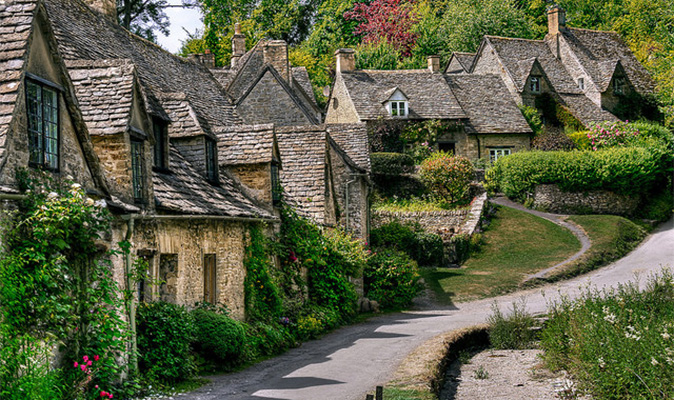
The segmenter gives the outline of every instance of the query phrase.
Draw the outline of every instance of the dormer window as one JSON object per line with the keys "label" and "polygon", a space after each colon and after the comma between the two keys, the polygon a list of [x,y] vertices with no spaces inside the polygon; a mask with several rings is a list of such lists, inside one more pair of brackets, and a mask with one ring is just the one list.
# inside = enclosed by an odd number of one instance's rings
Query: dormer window
{"label": "dormer window", "polygon": [[583,79],[582,77],[578,79],[578,85],[579,89],[584,90],[585,90],[584,77]]}
{"label": "dormer window", "polygon": [[398,88],[392,88],[385,93],[385,96],[382,100],[382,105],[384,105],[390,116],[395,117],[403,118],[409,116],[409,110],[408,99],[406,95]]}
{"label": "dormer window", "polygon": [[530,77],[530,91],[533,93],[539,93],[541,92],[541,88],[540,84],[541,78],[539,77],[534,76]]}
{"label": "dormer window", "polygon": [[163,121],[157,119],[153,119],[153,131],[155,140],[154,151],[154,166],[159,169],[168,169],[169,165],[168,152],[168,141],[167,124]]}
{"label": "dormer window", "polygon": [[614,93],[620,95],[624,94],[625,88],[625,78],[623,77],[614,77],[613,82],[613,89]]}
{"label": "dormer window", "polygon": [[213,183],[217,183],[218,179],[218,175],[217,170],[218,163],[217,148],[216,143],[213,139],[207,138],[205,141],[206,168],[206,174],[207,180]]}
{"label": "dormer window", "polygon": [[396,117],[406,117],[408,114],[408,106],[406,101],[391,101],[390,104],[390,115]]}
{"label": "dormer window", "polygon": [[28,124],[29,148],[29,161],[30,165],[44,168],[49,170],[56,171],[59,169],[59,148],[60,136],[59,119],[58,92],[44,83],[32,80],[26,80],[26,93]]}
{"label": "dormer window", "polygon": [[143,147],[144,141],[135,137],[131,137],[131,158],[132,180],[132,186],[134,201],[138,203],[142,202],[144,198],[144,182],[145,176],[144,172],[143,151]]}
{"label": "dormer window", "polygon": [[281,201],[281,195],[282,191],[279,173],[279,168],[280,166],[278,161],[274,160],[271,164],[271,177],[272,201],[273,205],[278,205]]}

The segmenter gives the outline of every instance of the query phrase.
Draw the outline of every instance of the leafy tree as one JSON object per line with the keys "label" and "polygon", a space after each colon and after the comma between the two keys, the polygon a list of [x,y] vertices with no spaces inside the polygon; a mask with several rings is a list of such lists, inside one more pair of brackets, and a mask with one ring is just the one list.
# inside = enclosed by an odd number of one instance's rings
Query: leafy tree
{"label": "leafy tree", "polygon": [[169,35],[169,21],[164,11],[169,5],[166,0],[117,0],[117,11],[119,24],[132,32],[153,42],[156,42],[156,32],[159,31],[165,35]]}

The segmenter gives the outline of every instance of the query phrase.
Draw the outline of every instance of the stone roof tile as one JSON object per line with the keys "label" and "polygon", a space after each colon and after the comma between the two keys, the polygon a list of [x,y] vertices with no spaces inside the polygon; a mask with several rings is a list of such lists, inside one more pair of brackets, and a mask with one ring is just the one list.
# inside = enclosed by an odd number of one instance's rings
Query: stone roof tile
{"label": "stone roof tile", "polygon": [[371,170],[369,146],[368,132],[365,123],[359,123],[355,124],[330,124],[326,125],[327,132],[357,166],[369,172]]}
{"label": "stone roof tile", "polygon": [[219,161],[221,165],[235,165],[265,163],[270,163],[273,157],[274,135],[274,124],[264,124],[262,125],[240,125],[228,127],[224,127],[217,130],[219,157]]}

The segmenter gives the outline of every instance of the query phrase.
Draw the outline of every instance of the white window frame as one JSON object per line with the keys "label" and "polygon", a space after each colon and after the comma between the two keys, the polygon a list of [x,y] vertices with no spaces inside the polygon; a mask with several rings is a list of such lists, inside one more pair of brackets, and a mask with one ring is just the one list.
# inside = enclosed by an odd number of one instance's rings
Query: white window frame
{"label": "white window frame", "polygon": [[391,116],[396,117],[408,117],[408,102],[403,100],[395,100],[389,102],[389,112]]}
{"label": "white window frame", "polygon": [[512,148],[501,147],[499,148],[491,148],[489,149],[490,161],[493,162],[497,161],[500,158],[512,154]]}
{"label": "white window frame", "polygon": [[578,86],[581,90],[585,90],[584,78],[582,77],[578,79]]}
{"label": "white window frame", "polygon": [[530,79],[530,91],[533,93],[540,93],[541,91],[541,78],[537,76],[531,76]]}

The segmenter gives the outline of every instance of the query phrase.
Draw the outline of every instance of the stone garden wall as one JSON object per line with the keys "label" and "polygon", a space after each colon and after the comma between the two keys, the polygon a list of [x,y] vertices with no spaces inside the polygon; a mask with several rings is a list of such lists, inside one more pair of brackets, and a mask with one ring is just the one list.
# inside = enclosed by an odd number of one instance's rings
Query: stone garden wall
{"label": "stone garden wall", "polygon": [[538,185],[535,190],[533,204],[534,208],[560,214],[584,214],[588,213],[599,214],[632,215],[635,211],[639,204],[639,198],[635,196],[629,196],[617,194],[613,192],[601,190],[596,190],[584,192],[562,192],[557,185],[549,184],[547,185]]}

